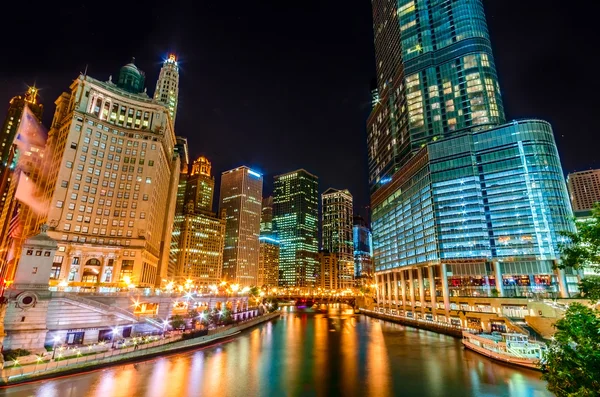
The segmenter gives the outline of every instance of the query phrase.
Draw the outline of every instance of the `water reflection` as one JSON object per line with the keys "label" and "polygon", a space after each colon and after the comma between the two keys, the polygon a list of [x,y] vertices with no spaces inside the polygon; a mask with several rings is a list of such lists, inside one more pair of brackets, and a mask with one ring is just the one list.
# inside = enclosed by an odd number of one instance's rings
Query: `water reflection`
{"label": "water reflection", "polygon": [[72,377],[68,377],[0,390],[0,395],[13,396],[91,396],[95,397],[114,396],[266,396],[422,396],[550,396],[536,372],[511,368],[490,361],[474,353],[463,350],[460,341],[449,337],[355,315],[351,309],[338,305],[329,305],[307,309],[285,308],[285,314],[279,319],[255,328],[219,345],[188,353],[158,358],[151,361],[112,368]]}

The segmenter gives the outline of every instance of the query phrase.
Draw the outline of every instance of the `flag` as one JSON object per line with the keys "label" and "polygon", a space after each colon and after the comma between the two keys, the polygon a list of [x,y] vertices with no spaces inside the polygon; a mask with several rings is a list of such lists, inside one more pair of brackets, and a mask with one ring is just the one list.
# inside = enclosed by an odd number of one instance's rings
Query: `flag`
{"label": "flag", "polygon": [[36,148],[40,150],[44,148],[47,139],[47,135],[45,129],[40,122],[27,105],[25,105],[22,114],[21,119],[14,142],[18,149],[23,153],[30,152],[32,148]]}
{"label": "flag", "polygon": [[47,136],[45,129],[26,104],[23,110],[21,119],[14,142],[19,152],[19,157],[15,174],[17,183],[15,198],[27,206],[37,215],[45,215],[47,210],[47,206],[44,200],[44,194],[42,182],[46,177],[44,170],[44,152]]}

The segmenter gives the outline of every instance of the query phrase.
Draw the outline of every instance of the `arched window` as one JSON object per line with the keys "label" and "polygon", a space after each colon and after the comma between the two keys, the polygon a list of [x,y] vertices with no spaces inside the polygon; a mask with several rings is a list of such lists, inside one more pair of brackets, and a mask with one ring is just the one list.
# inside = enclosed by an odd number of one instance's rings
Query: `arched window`
{"label": "arched window", "polygon": [[97,259],[95,258],[91,258],[93,259],[89,259],[86,263],[86,266],[101,266],[101,262]]}

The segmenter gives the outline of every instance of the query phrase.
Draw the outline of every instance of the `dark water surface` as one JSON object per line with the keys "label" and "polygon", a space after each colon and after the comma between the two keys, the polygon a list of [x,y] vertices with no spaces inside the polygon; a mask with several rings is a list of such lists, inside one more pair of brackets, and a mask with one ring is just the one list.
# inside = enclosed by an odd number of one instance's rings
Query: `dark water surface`
{"label": "dark water surface", "polygon": [[90,373],[18,386],[0,390],[0,395],[53,397],[186,396],[372,396],[522,396],[527,397],[550,396],[537,372],[505,366],[463,349],[459,340],[450,337],[365,317],[339,306],[305,309],[283,308],[285,314],[279,319],[263,324],[221,344],[195,351],[155,359],[151,361],[114,367]]}

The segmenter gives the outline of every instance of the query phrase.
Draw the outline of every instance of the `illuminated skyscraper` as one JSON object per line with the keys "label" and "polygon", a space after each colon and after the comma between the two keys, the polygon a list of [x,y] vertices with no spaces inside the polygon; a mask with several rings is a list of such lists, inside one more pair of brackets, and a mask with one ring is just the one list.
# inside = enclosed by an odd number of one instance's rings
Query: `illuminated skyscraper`
{"label": "illuminated skyscraper", "polygon": [[212,207],[214,186],[214,178],[211,174],[211,163],[202,156],[193,162],[191,173],[184,167],[180,176],[177,194],[177,202],[174,220],[168,278],[180,281],[191,279],[199,286],[206,288],[210,285],[220,282],[223,264],[223,255],[225,231],[225,215],[218,217],[211,211]]}
{"label": "illuminated skyscraper", "polygon": [[177,136],[176,139],[175,152],[180,156],[181,172],[186,174],[189,170],[188,169],[190,163],[189,158],[189,151],[188,147],[187,138],[179,136]]}
{"label": "illuminated skyscraper", "polygon": [[242,166],[222,173],[220,192],[220,211],[226,211],[226,224],[225,243],[223,259],[223,279],[244,286],[256,285],[259,259],[259,242],[263,178],[260,174],[245,166]]}
{"label": "illuminated skyscraper", "polygon": [[201,156],[193,162],[190,174],[187,178],[186,203],[192,202],[194,203],[196,212],[210,212],[212,211],[215,180],[211,173],[211,163],[205,156]]}
{"label": "illuminated skyscraper", "polygon": [[261,222],[261,226],[260,230],[262,235],[269,236],[273,234],[273,196],[263,198],[262,203]]}
{"label": "illuminated skyscraper", "polygon": [[354,283],[354,259],[353,236],[353,198],[348,190],[340,190],[329,188],[321,195],[322,205],[322,250],[337,255],[337,263],[339,267],[337,274],[339,278],[338,288],[344,289],[353,287]]}
{"label": "illuminated skyscraper", "polygon": [[155,101],[162,103],[167,107],[174,126],[177,113],[178,101],[179,70],[179,66],[175,55],[171,53],[163,63],[155,89],[154,96]]}
{"label": "illuminated skyscraper", "polygon": [[358,281],[357,285],[369,285],[373,283],[374,275],[372,252],[372,234],[365,220],[360,216],[355,216],[354,219],[353,231],[354,251],[355,277]]}
{"label": "illuminated skyscraper", "polygon": [[44,106],[38,102],[38,90],[34,87],[29,87],[25,95],[13,97],[10,102],[8,111],[0,135],[1,139],[0,188],[0,284],[0,290],[4,285],[4,280],[10,280],[13,274],[21,252],[20,245],[27,237],[34,234],[41,217],[30,210],[27,206],[16,199],[17,188],[20,178],[30,179],[36,183],[40,182],[44,147],[32,145],[24,150],[19,150],[15,142],[23,113],[26,106],[40,124]]}
{"label": "illuminated skyscraper", "polygon": [[527,296],[533,293],[545,296],[568,295],[577,278],[553,269],[559,258],[560,231],[575,230],[557,149],[550,124],[539,120],[520,120],[506,124],[497,76],[481,0],[457,0],[450,2],[415,0],[372,0],[379,99],[368,120],[369,178],[371,197],[374,263],[378,288],[378,301],[414,317],[449,322],[451,296]]}
{"label": "illuminated skyscraper", "polygon": [[279,241],[271,237],[261,235],[259,239],[260,245],[259,265],[258,268],[257,286],[261,287],[265,286],[269,288],[276,287],[278,286],[279,274],[279,258],[280,254]]}
{"label": "illuminated skyscraper", "polygon": [[314,287],[318,265],[318,178],[305,170],[301,169],[274,177],[273,210],[273,229],[280,243],[280,276],[279,285],[286,287]]}
{"label": "illuminated skyscraper", "polygon": [[50,208],[47,219],[50,229],[47,234],[59,242],[59,249],[54,261],[53,278],[71,283],[75,286],[94,286],[100,288],[115,288],[130,284],[147,287],[156,286],[166,276],[175,207],[180,161],[174,150],[176,141],[168,108],[148,96],[144,88],[145,75],[132,62],[121,68],[117,83],[99,81],[87,75],[79,75],[70,86],[70,92],[62,94],[58,100],[53,122],[48,138],[47,164],[48,178],[46,190]]}
{"label": "illuminated skyscraper", "polygon": [[596,203],[600,202],[600,170],[596,169],[570,173],[567,178],[571,202],[573,210],[578,213],[591,211]]}

